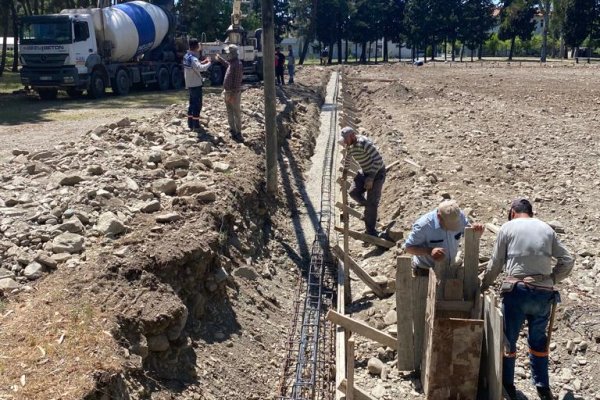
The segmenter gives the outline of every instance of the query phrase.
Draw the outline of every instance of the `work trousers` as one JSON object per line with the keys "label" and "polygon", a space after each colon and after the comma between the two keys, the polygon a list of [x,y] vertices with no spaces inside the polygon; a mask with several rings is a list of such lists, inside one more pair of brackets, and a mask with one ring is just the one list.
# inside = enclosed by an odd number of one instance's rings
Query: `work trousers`
{"label": "work trousers", "polygon": [[293,84],[294,82],[295,69],[295,65],[291,64],[288,64],[288,74],[289,78],[288,82],[289,84]]}
{"label": "work trousers", "polygon": [[235,92],[224,92],[228,120],[231,132],[237,134],[241,134],[242,130],[242,123],[241,100],[241,91]]}
{"label": "work trousers", "polygon": [[188,127],[191,129],[196,129],[200,128],[200,122],[199,118],[202,107],[202,99],[203,95],[202,86],[189,88],[189,96],[188,119]]}
{"label": "work trousers", "polygon": [[[356,201],[360,205],[365,207],[364,218],[366,230],[366,234],[377,235],[376,225],[377,221],[378,206],[381,198],[382,190],[386,175],[385,167],[382,167],[377,173],[374,178],[373,186],[368,192],[365,188],[366,177],[361,169],[355,177],[349,192],[350,197]],[[366,191],[366,199],[364,196]]]}
{"label": "work trousers", "polygon": [[509,386],[514,384],[514,375],[516,359],[516,344],[520,331],[525,320],[528,322],[528,339],[531,373],[534,384],[539,387],[549,387],[547,341],[546,331],[552,305],[555,301],[559,301],[558,293],[551,290],[542,289],[519,282],[514,287],[512,291],[503,295],[504,326],[505,336],[508,343],[508,351],[504,353],[503,364],[503,386]]}
{"label": "work trousers", "polygon": [[284,67],[282,66],[278,66],[275,68],[276,76],[276,80],[277,84],[284,85]]}

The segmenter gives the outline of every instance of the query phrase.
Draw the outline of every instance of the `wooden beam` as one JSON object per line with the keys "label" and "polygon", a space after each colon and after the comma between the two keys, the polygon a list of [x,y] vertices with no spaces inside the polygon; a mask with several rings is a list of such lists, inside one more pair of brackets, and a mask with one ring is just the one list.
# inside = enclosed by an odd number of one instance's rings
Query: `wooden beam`
{"label": "wooden beam", "polygon": [[[362,221],[364,221],[362,213],[348,206],[343,206],[345,205],[340,202],[338,202],[334,205],[344,213],[348,212],[350,216],[352,216]],[[385,226],[379,222],[377,222],[377,228],[380,230],[384,230]]]}
{"label": "wooden beam", "polygon": [[486,223],[485,226],[487,229],[497,235],[500,230],[500,226],[499,228],[497,225],[490,223]]}
{"label": "wooden beam", "polygon": [[397,323],[397,340],[398,344],[397,351],[397,367],[399,371],[412,371],[418,369],[415,364],[414,356],[413,315],[413,287],[414,279],[412,276],[412,265],[411,258],[406,256],[398,257],[396,272],[396,301]]}
{"label": "wooden beam", "polygon": [[[355,342],[354,338],[351,337],[347,339],[346,348],[346,379],[347,385],[346,396],[346,400],[355,400],[354,389],[354,358]],[[351,336],[351,332],[347,332],[347,336]]]}
{"label": "wooden beam", "polygon": [[397,348],[397,340],[388,334],[370,326],[364,322],[353,319],[344,315],[340,314],[333,310],[329,310],[326,317],[330,321],[348,330],[388,347],[393,349]]}
{"label": "wooden beam", "polygon": [[399,160],[397,160],[395,161],[390,164],[386,166],[386,172],[390,171],[393,167],[397,165],[402,161]]}
{"label": "wooden beam", "polygon": [[[339,385],[345,378],[346,354],[345,342],[346,332],[344,328],[337,326],[336,329],[335,339],[336,351],[336,384]],[[338,282],[337,305],[337,310],[341,315],[345,314],[345,303],[344,286],[345,278],[343,265],[340,265],[338,269]],[[339,391],[336,391],[336,400],[342,400],[344,394]]]}
{"label": "wooden beam", "polygon": [[[354,399],[355,400],[376,400],[376,399],[372,397],[361,389],[354,387],[353,393]],[[338,385],[338,390],[342,392],[348,396],[347,391],[347,383],[345,379],[340,383],[339,387]]]}
{"label": "wooden beam", "polygon": [[484,295],[484,348],[482,352],[482,358],[480,378],[480,386],[486,399],[495,400],[501,400],[503,395],[502,379],[503,349],[503,314],[497,303],[496,294],[489,292]]}
{"label": "wooden beam", "polygon": [[412,321],[414,338],[413,341],[415,370],[421,369],[422,360],[424,348],[424,344],[426,320],[426,313],[428,290],[429,278],[426,276],[415,276],[413,279],[413,289],[412,293],[413,301],[413,314]]}
{"label": "wooden beam", "polygon": [[394,83],[400,83],[399,79],[379,78],[374,78],[354,77],[347,77],[346,79],[349,81],[370,82],[375,82]]}
{"label": "wooden beam", "polygon": [[474,305],[472,301],[448,300],[437,300],[436,303],[436,309],[439,311],[456,311],[461,312],[470,313]]}
{"label": "wooden beam", "polygon": [[465,229],[465,241],[464,264],[464,283],[463,288],[464,300],[474,301],[478,295],[479,287],[478,271],[479,263],[479,254],[480,236],[473,228],[469,227]]}
{"label": "wooden beam", "polygon": [[410,159],[406,158],[405,157],[404,161],[409,164],[414,166],[420,169],[423,168],[422,166]]}
{"label": "wooden beam", "polygon": [[[396,243],[374,236],[368,235],[368,234],[352,230],[348,230],[348,235],[354,239],[373,244],[381,247],[390,248],[395,247]],[[344,229],[336,225],[335,230],[341,233],[344,233]]]}
{"label": "wooden beam", "polygon": [[[343,224],[343,245],[344,255],[343,260],[345,281],[344,279],[344,300],[345,304],[351,304],[352,300],[350,274],[349,249],[349,214],[344,213],[342,220]],[[348,209],[348,196],[349,182],[347,182],[348,173],[348,169],[344,168],[341,179],[344,183],[340,185],[342,196],[342,205]],[[342,163],[345,163],[348,158],[347,151],[345,147],[342,152]]]}
{"label": "wooden beam", "polygon": [[343,259],[345,264],[347,263],[349,267],[379,298],[385,298],[385,293],[381,285],[375,282],[369,274],[365,271],[346,253],[337,245],[332,248],[333,252],[338,259]]}

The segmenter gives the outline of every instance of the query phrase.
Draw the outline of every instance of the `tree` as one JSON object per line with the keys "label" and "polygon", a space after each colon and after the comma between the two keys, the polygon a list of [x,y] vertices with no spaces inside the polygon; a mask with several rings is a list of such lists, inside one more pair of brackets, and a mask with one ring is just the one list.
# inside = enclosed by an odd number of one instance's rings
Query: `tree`
{"label": "tree", "polygon": [[401,43],[404,30],[404,24],[403,26],[405,4],[405,0],[387,0],[382,4],[385,11],[383,14],[382,27],[382,33],[384,41],[383,56],[383,61],[388,62],[388,41],[392,41],[396,43]]}
{"label": "tree", "polygon": [[552,0],[552,12],[550,16],[549,27],[549,32],[553,38],[559,41],[559,48],[560,58],[565,58],[564,32],[565,10],[567,0]]}
{"label": "tree", "polygon": [[505,0],[501,13],[501,22],[498,35],[501,40],[510,40],[511,44],[509,54],[509,60],[512,60],[515,40],[518,37],[525,41],[531,38],[535,25],[534,17],[535,11],[532,0]]}
{"label": "tree", "polygon": [[413,50],[413,59],[415,58],[417,49],[425,45],[428,37],[429,37],[427,15],[429,11],[426,2],[419,0],[407,0],[405,11],[404,23],[405,25],[405,31],[407,38],[407,44],[411,46]]}
{"label": "tree", "polygon": [[546,62],[547,54],[548,33],[548,29],[550,17],[551,9],[551,0],[540,0],[540,9],[543,14],[543,23],[542,42],[542,46],[540,60],[542,62]]}
{"label": "tree", "polygon": [[[471,50],[478,48],[490,37],[489,33],[494,24],[493,11],[494,3],[490,0],[463,0],[461,22],[459,30],[459,39],[465,43]],[[481,51],[479,56],[481,59]]]}
{"label": "tree", "polygon": [[564,33],[565,43],[574,48],[575,56],[578,57],[577,53],[580,45],[591,32],[593,22],[596,16],[596,4],[595,0],[567,0],[565,6]]}
{"label": "tree", "polygon": [[294,26],[298,35],[304,38],[303,48],[299,56],[299,64],[302,65],[306,56],[307,51],[310,44],[314,39],[316,35],[315,30],[316,32],[317,7],[318,3],[317,0],[289,0],[289,10],[291,17],[294,22]]}

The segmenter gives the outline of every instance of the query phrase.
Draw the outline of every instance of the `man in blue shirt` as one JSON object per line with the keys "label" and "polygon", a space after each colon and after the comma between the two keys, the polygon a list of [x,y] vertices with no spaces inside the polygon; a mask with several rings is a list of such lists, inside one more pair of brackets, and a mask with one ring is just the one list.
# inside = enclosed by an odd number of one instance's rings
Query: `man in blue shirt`
{"label": "man in blue shirt", "polygon": [[[466,217],[454,200],[445,200],[436,209],[422,216],[414,223],[412,231],[404,244],[406,252],[413,255],[413,266],[417,275],[427,275],[430,268],[434,267],[436,262],[446,261],[449,266],[453,264],[457,255],[460,239],[469,223]],[[472,225],[476,232],[482,234],[485,226],[476,223]]]}

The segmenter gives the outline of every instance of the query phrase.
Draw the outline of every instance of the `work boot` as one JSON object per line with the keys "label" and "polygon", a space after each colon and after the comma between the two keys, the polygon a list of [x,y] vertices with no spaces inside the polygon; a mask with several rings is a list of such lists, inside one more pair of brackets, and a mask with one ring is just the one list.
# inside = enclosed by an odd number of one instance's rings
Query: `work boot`
{"label": "work boot", "polygon": [[244,141],[244,140],[241,133],[239,132],[234,132],[236,133],[232,133],[231,136],[235,141],[239,143],[243,143]]}
{"label": "work boot", "polygon": [[508,400],[518,400],[515,384],[512,385],[504,385],[503,387],[505,392],[508,397]]}
{"label": "work boot", "polygon": [[551,389],[548,387],[538,387],[540,386],[536,387],[538,395],[541,400],[553,400],[554,398],[552,394]]}

